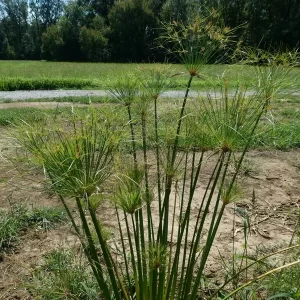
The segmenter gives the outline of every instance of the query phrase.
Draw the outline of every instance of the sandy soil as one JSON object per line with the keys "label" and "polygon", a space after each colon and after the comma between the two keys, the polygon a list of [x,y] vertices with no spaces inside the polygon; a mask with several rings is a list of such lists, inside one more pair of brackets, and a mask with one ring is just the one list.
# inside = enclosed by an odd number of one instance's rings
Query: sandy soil
{"label": "sandy soil", "polygon": [[[237,251],[241,251],[244,242],[242,220],[236,210],[246,210],[251,219],[251,234],[248,241],[249,251],[255,251],[259,248],[282,247],[290,242],[296,227],[300,202],[300,172],[296,165],[297,161],[300,157],[300,148],[289,152],[271,151],[251,151],[247,156],[244,172],[239,179],[244,188],[244,194],[238,202],[227,206],[221,225],[218,231],[216,239],[207,268],[206,273],[209,277],[217,277],[216,275],[222,268],[220,254],[227,260],[232,252],[232,242],[234,236]],[[79,244],[69,224],[49,231],[37,230],[30,230],[22,235],[20,245],[14,253],[0,255],[0,299],[31,299],[21,285],[23,276],[30,276],[32,269],[42,263],[42,256],[52,249],[62,247],[73,247]],[[14,203],[22,202],[38,206],[50,206],[59,205],[58,199],[49,195],[43,188],[41,175],[33,172],[30,177],[16,171],[10,163],[3,158],[0,158],[0,210],[9,208],[9,202]],[[114,231],[115,221],[114,211],[105,205],[101,210],[101,215],[105,224]],[[4,154],[9,151],[2,132],[0,132],[0,152]],[[212,167],[209,163],[205,168],[203,175],[208,177]],[[200,186],[197,190],[199,198],[202,192]],[[196,214],[197,206],[196,204],[191,214]],[[253,205],[253,191],[255,191],[255,205]]]}

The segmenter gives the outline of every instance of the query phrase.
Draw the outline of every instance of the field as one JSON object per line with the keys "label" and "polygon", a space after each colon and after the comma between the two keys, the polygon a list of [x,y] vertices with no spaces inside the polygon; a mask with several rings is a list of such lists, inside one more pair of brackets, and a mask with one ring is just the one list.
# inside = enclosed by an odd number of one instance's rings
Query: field
{"label": "field", "polygon": [[[199,277],[198,299],[264,299],[276,295],[278,299],[298,299],[300,291],[298,262],[300,186],[300,102],[298,75],[299,70],[294,70],[280,82],[280,87],[269,105],[263,108],[259,105],[260,95],[253,95],[254,85],[257,79],[249,66],[206,66],[206,80],[195,78],[192,91],[216,89],[208,96],[188,98],[183,117],[179,118],[182,107],[182,98],[159,98],[157,103],[135,95],[132,104],[124,104],[119,97],[88,99],[84,98],[35,101],[0,103],[0,187],[0,299],[104,299],[87,260],[81,240],[88,241],[88,247],[96,246],[95,250],[102,265],[114,261],[120,269],[128,292],[137,287],[136,278],[127,278],[123,258],[137,255],[137,269],[151,257],[156,259],[158,274],[163,271],[164,256],[176,258],[175,251],[180,251],[178,263],[183,274],[182,255],[189,255],[190,248],[200,257],[195,266],[205,263],[205,267]],[[92,89],[125,88],[120,83],[120,76],[131,75],[133,65],[0,61],[1,78],[10,79],[66,78],[92,81]],[[90,194],[86,205],[75,201],[78,189],[71,192],[67,181],[63,190],[63,180],[70,180],[75,185],[74,176],[82,177],[75,164],[85,170],[78,152],[82,147],[92,147],[100,137],[100,133],[119,145],[110,164],[111,177]],[[138,235],[135,230],[144,228],[147,247],[149,227],[158,232],[160,221],[169,234],[162,236],[173,255],[161,248],[150,248],[149,253],[138,255]],[[131,212],[131,203],[123,203],[122,199],[134,194],[136,186],[126,180],[134,176],[128,170],[134,152],[145,174],[138,187],[143,189],[144,205],[138,203]],[[159,76],[162,66],[141,64],[145,86],[150,95],[155,96],[164,77],[153,77],[156,89],[151,85],[151,73],[147,73],[150,67],[159,67]],[[48,168],[63,168],[68,157],[59,150],[68,148],[76,158],[63,172],[59,169],[59,183],[44,177]],[[168,199],[169,221],[159,207],[159,191],[163,191],[172,176],[172,190]],[[188,76],[176,77],[160,89],[185,89]],[[204,222],[201,235],[201,243],[195,244],[191,228],[197,228],[197,216],[200,210]],[[46,169],[42,169],[34,138],[41,138],[40,150],[49,151],[57,158],[51,162],[47,156],[42,157]],[[60,198],[64,197],[79,231],[74,230]],[[256,114],[252,108],[262,109],[259,123],[253,135],[252,130]],[[186,231],[180,245],[174,240],[180,232],[180,218]],[[251,94],[235,93],[236,83],[247,86]],[[153,225],[138,223],[141,217],[149,218],[148,208],[152,211]],[[85,235],[84,219],[93,232],[92,245]],[[289,263],[294,266],[263,276],[268,271]],[[95,211],[101,225],[93,223],[93,209],[88,205],[97,202]],[[210,246],[211,224],[216,224],[214,243]],[[184,71],[182,66],[171,66],[168,74]],[[230,292],[252,280],[250,284],[231,297]],[[200,208],[202,202],[212,202],[208,210]],[[232,131],[233,125],[240,122],[246,125]],[[76,173],[65,179],[61,174],[71,171]],[[157,274],[149,267],[149,276],[154,280]],[[227,190],[236,180],[239,189]],[[228,86],[220,79],[225,70]],[[105,257],[106,244],[113,258]],[[188,283],[189,274],[177,278]],[[180,134],[176,136],[179,120],[182,120]],[[168,160],[175,148],[176,160]],[[224,100],[230,108],[225,114],[226,106],[219,104]],[[128,122],[128,107],[132,108],[132,116]],[[205,247],[211,247],[209,255],[205,258]],[[136,251],[132,251],[127,241],[132,241]],[[188,212],[189,217],[183,222],[183,212]],[[129,236],[120,238],[120,229]],[[142,284],[154,284],[144,278]],[[219,223],[213,218],[221,214]],[[213,170],[220,166],[220,175]],[[160,167],[165,176],[158,176]],[[231,278],[230,282],[223,287],[223,283]],[[70,140],[61,140],[62,134]],[[153,198],[148,207],[147,198]],[[287,252],[280,250],[292,246]],[[219,165],[223,158],[229,160]],[[194,199],[189,208],[189,198]],[[206,191],[212,192],[206,199]],[[132,138],[132,127],[136,137]],[[86,216],[82,217],[80,207]],[[97,238],[106,240],[103,244]],[[247,148],[246,155],[241,154]],[[209,124],[213,119],[216,124]],[[90,190],[90,185],[83,189]]]}
{"label": "field", "polygon": [[[46,89],[75,88],[77,83],[78,88],[86,87],[92,89],[105,89],[115,86],[119,76],[128,74],[131,75],[138,72],[142,78],[144,70],[154,66],[167,68],[170,75],[182,73],[186,73],[185,69],[180,65],[170,65],[170,66],[155,64],[124,64],[102,63],[73,63],[57,62],[35,61],[0,61],[0,90],[8,86],[7,82],[11,82],[10,89],[14,89],[14,86],[20,84],[25,80],[24,87],[18,89],[24,89],[32,83],[36,83],[29,89],[36,89],[34,85],[43,86],[43,81],[47,80],[51,81],[44,84]],[[228,80],[230,87],[234,87],[240,85],[251,89],[256,82],[255,70],[250,66],[242,65],[207,65],[202,67],[200,71],[200,78],[194,81],[193,87],[202,90],[217,86],[222,82],[224,78]],[[284,78],[283,89],[297,89],[300,85],[299,69],[295,69]],[[184,89],[186,86],[186,76],[182,75],[173,77],[170,88],[175,89]]]}

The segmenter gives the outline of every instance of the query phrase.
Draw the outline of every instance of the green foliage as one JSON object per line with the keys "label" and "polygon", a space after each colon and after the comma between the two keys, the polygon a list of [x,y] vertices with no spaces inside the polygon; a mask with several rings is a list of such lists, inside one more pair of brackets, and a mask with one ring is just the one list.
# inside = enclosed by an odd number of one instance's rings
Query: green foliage
{"label": "green foliage", "polygon": [[96,299],[99,297],[100,293],[93,278],[89,272],[89,268],[87,262],[74,251],[60,250],[53,250],[45,256],[44,264],[40,267],[33,271],[31,280],[26,283],[27,288],[34,296],[41,297],[46,300],[67,299]]}
{"label": "green foliage", "polygon": [[80,48],[83,54],[84,54],[88,61],[101,61],[105,60],[107,55],[106,51],[107,43],[108,45],[108,40],[104,37],[102,32],[98,30],[91,29],[85,28],[87,27],[82,27],[80,30],[79,40],[80,46]]}
{"label": "green foliage", "polygon": [[28,108],[24,108],[18,109],[20,108],[15,108],[13,109],[4,109],[0,110],[0,125],[3,126],[10,125],[18,123],[22,121],[33,122],[38,122],[44,119],[44,112],[38,109]]}
{"label": "green foliage", "polygon": [[266,287],[269,297],[268,299],[282,299],[289,299],[291,300],[300,298],[300,284],[299,280],[300,271],[300,267],[298,264],[287,269],[282,270],[279,274],[273,274],[267,278],[263,284]]}
{"label": "green foliage", "polygon": [[153,51],[154,39],[156,38],[156,34],[154,30],[158,26],[156,18],[150,8],[149,2],[146,0],[124,0],[126,1],[116,2],[110,11],[108,18],[110,23],[110,27],[111,31],[110,36],[111,50],[113,59],[119,61],[138,61],[149,60],[153,54],[151,52]]}
{"label": "green foliage", "polygon": [[85,87],[93,86],[93,83],[89,80],[80,79],[74,78],[49,78],[45,77],[39,78],[32,78],[12,77],[6,78],[8,77],[0,77],[0,90],[3,91],[26,90],[44,90],[67,89],[81,89]]}
{"label": "green foliage", "polygon": [[42,36],[42,40],[41,53],[42,57],[51,60],[61,60],[63,57],[63,49],[64,43],[62,35],[60,29],[58,25],[51,25],[53,26],[49,26]]}
{"label": "green foliage", "polygon": [[[79,79],[92,81],[90,88],[97,89],[104,89],[115,88],[118,84],[119,78],[123,76],[128,76],[133,79],[133,71],[138,65],[127,63],[122,64],[108,63],[81,63],[59,62],[37,61],[1,61],[1,77],[12,78],[20,77],[35,80],[46,77],[50,79],[64,78],[65,79]],[[201,65],[201,78],[194,78],[193,83],[193,89],[197,91],[204,91],[208,89],[212,90],[222,85],[225,77],[228,81],[228,86],[229,92],[238,86],[245,87],[251,91],[258,82],[255,76],[254,67],[245,64],[225,65],[211,65]],[[145,64],[138,64],[140,76],[149,69],[154,69],[158,68],[163,69],[168,68],[167,73],[170,75],[181,74],[185,71],[185,67],[177,64],[168,65],[162,64]],[[295,89],[299,86],[300,68],[294,68],[286,76],[283,83],[287,90],[291,88]],[[173,90],[183,90],[186,86],[186,76],[173,76],[169,83],[168,89]],[[290,94],[282,96],[287,98],[286,100],[294,99],[297,102],[297,97]]]}
{"label": "green foliage", "polygon": [[[75,230],[78,234],[98,287],[104,299],[198,299],[205,268],[224,211],[227,205],[237,199],[236,180],[245,155],[251,144],[253,135],[265,107],[265,101],[257,93],[248,100],[243,90],[237,89],[233,96],[229,95],[226,80],[220,91],[221,99],[209,95],[195,100],[199,109],[190,108],[194,115],[189,116],[187,108],[190,104],[188,96],[192,81],[206,57],[199,47],[195,50],[197,60],[182,48],[179,52],[183,63],[194,68],[188,69],[190,76],[182,105],[172,113],[172,124],[174,128],[166,143],[160,129],[165,125],[159,117],[158,104],[162,93],[169,85],[170,78],[158,69],[139,73],[139,80],[142,90],[125,77],[111,92],[112,96],[123,104],[123,114],[127,113],[129,126],[119,127],[117,122],[92,110],[87,111],[86,117],[75,114],[67,122],[57,123],[58,127],[26,125],[20,127],[19,143],[31,154],[30,159],[39,162],[44,169],[52,186],[65,208]],[[101,216],[98,212],[105,189],[112,190],[112,206],[115,210],[116,222],[121,245],[118,259],[113,253],[114,236],[108,240],[101,225]],[[73,198],[81,221],[80,225],[75,221],[69,205],[66,199]],[[208,160],[214,165],[208,181],[203,181],[203,166]],[[130,157],[126,148],[119,146],[119,129],[124,139],[130,136]],[[190,117],[189,123],[199,119],[196,136],[193,130],[185,130],[186,120]],[[198,208],[194,208],[198,184],[205,188],[205,194],[197,200]],[[118,180],[114,180],[115,188],[110,188],[108,180],[116,170]],[[154,168],[150,174],[150,148],[154,149]],[[227,167],[234,160],[237,166],[233,172]],[[150,138],[149,128],[154,124],[154,137]],[[214,53],[216,44],[211,45],[210,53]],[[241,151],[237,162],[234,154]],[[186,41],[194,39],[187,34]],[[141,151],[137,152],[137,145],[141,146]],[[190,213],[196,211],[195,219]],[[154,222],[154,211],[158,213]],[[181,27],[182,32],[189,31]],[[128,127],[130,132],[124,132]]]}
{"label": "green foliage", "polygon": [[66,220],[66,215],[64,211],[60,208],[56,207],[45,207],[30,209],[23,205],[13,205],[8,212],[0,211],[0,252],[8,250],[16,246],[20,237],[22,231],[24,231],[31,227],[34,227],[47,230],[54,227],[56,223],[60,223]]}
{"label": "green foliage", "polygon": [[285,150],[293,148],[299,148],[300,144],[300,122],[296,118],[295,122],[288,122],[282,123],[280,122],[270,126],[269,130],[261,136],[258,136],[258,143],[270,147],[274,147],[281,150]]}
{"label": "green foliage", "polygon": [[39,126],[32,126],[28,124],[28,131],[24,131],[26,138],[23,142],[27,149],[34,153],[47,172],[47,174],[52,182],[52,187],[55,192],[61,195],[81,198],[85,195],[89,196],[100,191],[100,187],[110,175],[111,169],[108,164],[113,163],[113,153],[116,141],[111,135],[111,129],[107,127],[101,128],[97,123],[95,115],[91,110],[91,115],[88,115],[83,119],[76,120],[75,116],[70,125],[64,130],[58,127],[48,130]]}
{"label": "green foliage", "polygon": [[17,212],[11,211],[13,212],[9,214],[2,212],[0,212],[0,250],[1,252],[12,247],[17,244],[16,243],[22,226],[22,223],[21,218],[25,216],[19,212]]}
{"label": "green foliage", "polygon": [[[197,15],[201,18],[205,17],[208,11],[218,11],[221,19],[231,28],[237,28],[236,32],[237,40],[242,41],[244,45],[268,49],[271,43],[278,49],[282,45],[290,49],[298,46],[298,38],[300,30],[299,5],[299,0],[289,0],[286,4],[279,0],[203,0],[199,1],[185,0],[128,0],[119,2],[114,0],[78,0],[74,1],[54,0],[3,0],[0,4],[0,59],[40,59],[78,61],[86,60],[93,61],[103,60],[103,56],[95,58],[96,53],[90,54],[80,41],[80,30],[84,31],[85,39],[94,45],[100,45],[105,54],[105,59],[111,59],[115,61],[165,61],[164,53],[155,48],[154,40],[160,33],[156,30],[161,22],[176,22],[187,24],[189,20]],[[112,32],[108,35],[94,26],[94,19],[103,19],[106,26],[112,28]],[[91,32],[94,30],[101,31],[102,35],[109,40],[107,45],[104,45],[100,33]],[[91,31],[87,34],[85,27]],[[119,49],[125,52],[120,54]],[[138,48],[133,47],[134,42]]]}
{"label": "green foliage", "polygon": [[[190,75],[196,76],[200,76],[199,70],[203,65],[214,62],[217,58],[220,51],[225,49],[231,41],[233,30],[226,26],[221,22],[219,13],[213,9],[205,16],[196,15],[193,19],[189,20],[188,25],[182,22],[163,23],[162,35],[159,37],[162,40],[161,47],[165,49],[168,54],[175,54],[178,61],[185,66]],[[226,54],[222,53],[223,57]]]}
{"label": "green foliage", "polygon": [[293,86],[296,82],[291,82],[286,80],[289,74],[293,69],[295,67],[299,66],[300,62],[300,54],[296,48],[290,51],[270,50],[273,52],[255,48],[244,47],[236,51],[236,57],[241,63],[253,65],[252,71],[252,75],[257,81],[254,86],[256,90],[262,93],[267,103],[267,109],[274,98],[274,95],[277,94],[278,90]]}

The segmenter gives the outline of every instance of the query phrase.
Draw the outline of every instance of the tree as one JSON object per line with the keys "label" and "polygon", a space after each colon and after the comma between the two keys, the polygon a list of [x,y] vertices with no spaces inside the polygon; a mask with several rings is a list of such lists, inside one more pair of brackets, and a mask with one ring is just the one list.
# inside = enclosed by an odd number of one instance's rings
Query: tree
{"label": "tree", "polygon": [[32,16],[35,21],[35,22],[39,24],[45,28],[56,23],[60,16],[62,16],[65,4],[63,0],[30,0],[30,8]]}
{"label": "tree", "polygon": [[105,60],[108,54],[107,55],[106,49],[108,42],[107,38],[104,37],[102,32],[100,30],[90,29],[86,27],[82,27],[80,31],[79,41],[80,45],[80,48],[82,52],[88,61],[101,61]]}
{"label": "tree", "polygon": [[294,47],[299,43],[300,29],[300,2],[297,0],[287,0],[283,1],[277,0],[251,0],[249,3],[249,37],[250,43],[256,45],[260,43],[264,46],[269,48],[270,43],[275,44],[283,44],[287,46]]}
{"label": "tree", "polygon": [[52,25],[47,28],[46,32],[43,33],[42,38],[42,48],[41,46],[42,57],[46,59],[53,60],[61,60],[64,58],[63,55],[63,49],[64,43],[60,29],[58,25]]}
{"label": "tree", "polygon": [[29,58],[32,56],[32,41],[31,37],[29,33],[28,12],[28,5],[26,0],[2,0],[0,8],[2,17],[3,15],[2,23],[3,29],[6,35],[8,42],[12,48],[11,51],[15,53],[15,57],[20,59]]}
{"label": "tree", "polygon": [[3,30],[0,27],[0,59],[4,59],[9,58],[9,45],[7,37]]}
{"label": "tree", "polygon": [[77,0],[77,4],[80,6],[86,6],[88,9],[88,11],[92,18],[96,16],[96,15],[100,16],[104,18],[106,21],[110,10],[114,4],[115,2],[115,0]]}
{"label": "tree", "polygon": [[110,27],[111,31],[110,37],[112,58],[119,61],[146,61],[153,58],[153,54],[152,49],[154,45],[154,41],[156,36],[155,28],[158,28],[157,21],[148,2],[143,0],[123,0],[125,1],[115,3],[109,14]]}
{"label": "tree", "polygon": [[172,22],[173,21],[178,21],[184,23],[186,23],[190,14],[190,9],[192,5],[192,1],[188,0],[167,0],[163,6],[161,12],[163,20]]}

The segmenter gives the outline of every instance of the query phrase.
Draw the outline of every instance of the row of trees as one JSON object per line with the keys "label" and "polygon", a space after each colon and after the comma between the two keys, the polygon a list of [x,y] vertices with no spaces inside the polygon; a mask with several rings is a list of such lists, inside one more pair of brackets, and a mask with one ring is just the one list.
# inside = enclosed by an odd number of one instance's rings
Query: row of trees
{"label": "row of trees", "polygon": [[294,0],[164,0],[71,0],[67,2],[63,0],[0,0],[0,59],[35,59],[85,61],[160,61],[164,59],[164,55],[156,46],[156,39],[162,34],[159,30],[161,22],[170,22],[175,21],[188,22],[188,16],[205,13],[209,9],[217,9],[220,13],[222,20],[230,27],[237,27],[237,39],[243,40],[246,45],[267,47],[271,44],[292,47],[297,46],[300,34],[300,0]]}

